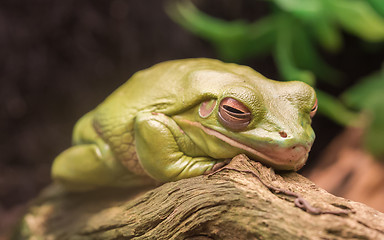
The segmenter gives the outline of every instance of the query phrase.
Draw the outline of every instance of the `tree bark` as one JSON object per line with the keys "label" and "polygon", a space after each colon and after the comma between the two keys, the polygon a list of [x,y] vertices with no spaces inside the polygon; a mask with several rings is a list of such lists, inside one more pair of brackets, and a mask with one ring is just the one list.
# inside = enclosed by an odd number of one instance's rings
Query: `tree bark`
{"label": "tree bark", "polygon": [[[151,190],[125,189],[106,190],[87,193],[66,193],[53,184],[35,200],[24,217],[14,239],[76,239],[80,240],[97,239],[285,239],[384,239],[384,214],[362,204],[334,196],[319,188],[307,179],[294,172],[281,172],[277,174],[271,169],[249,159],[243,155],[238,155],[224,168],[216,173],[168,183]],[[312,205],[305,208],[306,203]]]}

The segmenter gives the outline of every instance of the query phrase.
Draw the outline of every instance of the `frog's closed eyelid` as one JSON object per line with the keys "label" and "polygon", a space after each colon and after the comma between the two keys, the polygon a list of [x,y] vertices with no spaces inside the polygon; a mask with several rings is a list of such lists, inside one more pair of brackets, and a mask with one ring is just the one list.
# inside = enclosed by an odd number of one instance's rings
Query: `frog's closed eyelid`
{"label": "frog's closed eyelid", "polygon": [[252,117],[251,113],[247,107],[244,104],[237,100],[229,97],[227,97],[222,100],[219,107],[219,111],[218,113],[220,122],[226,127],[233,130],[242,130],[248,126],[248,125],[251,121]]}

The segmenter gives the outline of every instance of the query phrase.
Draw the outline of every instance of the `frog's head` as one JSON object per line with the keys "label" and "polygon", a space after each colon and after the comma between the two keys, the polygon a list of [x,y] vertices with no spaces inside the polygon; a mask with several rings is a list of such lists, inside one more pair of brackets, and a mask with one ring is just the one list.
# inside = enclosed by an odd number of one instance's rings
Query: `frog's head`
{"label": "frog's head", "polygon": [[199,147],[208,155],[217,159],[231,158],[240,153],[244,153],[254,159],[280,170],[299,170],[305,163],[315,138],[311,125],[311,120],[317,109],[317,101],[314,89],[305,83],[296,81],[282,82],[267,79],[252,69],[244,68],[240,72],[206,71],[194,72],[195,84],[207,85],[203,88],[209,89],[203,93],[200,102],[186,112],[174,117],[181,127]]}

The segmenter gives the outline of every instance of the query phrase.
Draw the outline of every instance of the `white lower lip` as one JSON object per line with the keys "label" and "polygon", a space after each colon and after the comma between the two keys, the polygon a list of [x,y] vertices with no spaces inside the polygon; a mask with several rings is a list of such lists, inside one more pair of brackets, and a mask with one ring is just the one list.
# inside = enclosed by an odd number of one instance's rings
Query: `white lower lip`
{"label": "white lower lip", "polygon": [[[242,149],[257,157],[262,161],[273,166],[273,167],[278,169],[285,170],[291,169],[296,170],[300,169],[304,164],[307,158],[308,154],[308,150],[306,150],[304,155],[297,160],[286,158],[276,157],[278,156],[272,157],[267,155],[248,146],[238,142],[212,129],[208,128],[204,126],[198,122],[195,122],[183,119],[182,121],[186,122],[203,130],[207,134],[215,137],[237,148]],[[286,154],[282,154],[280,155],[286,156]]]}

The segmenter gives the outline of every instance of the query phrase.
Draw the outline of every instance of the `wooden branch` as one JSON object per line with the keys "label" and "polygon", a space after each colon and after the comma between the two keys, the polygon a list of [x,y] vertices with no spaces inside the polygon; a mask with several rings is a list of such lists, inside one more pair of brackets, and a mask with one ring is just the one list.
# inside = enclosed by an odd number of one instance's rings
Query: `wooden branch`
{"label": "wooden branch", "polygon": [[[75,239],[79,240],[98,239],[286,239],[384,239],[384,214],[359,203],[336,197],[319,188],[302,176],[293,172],[285,172],[278,174],[257,162],[251,161],[244,155],[239,155],[224,169],[213,174],[167,183],[155,189],[150,190],[124,189],[106,190],[88,193],[64,193],[56,186],[49,187],[31,206],[24,218],[14,239]],[[295,206],[294,201],[296,197],[288,196],[287,191],[297,194],[314,208],[322,211],[317,216]],[[279,194],[267,187],[279,189]],[[333,214],[338,212],[344,212],[344,214]]]}

